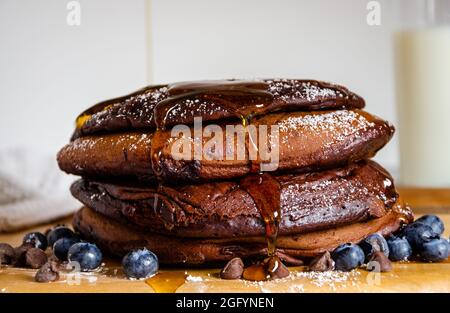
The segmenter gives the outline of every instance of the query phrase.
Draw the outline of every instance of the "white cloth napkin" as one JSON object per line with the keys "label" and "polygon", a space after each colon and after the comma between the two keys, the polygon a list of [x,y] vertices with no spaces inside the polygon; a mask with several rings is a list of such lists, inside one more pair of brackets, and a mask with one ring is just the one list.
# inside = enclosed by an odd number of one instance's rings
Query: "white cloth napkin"
{"label": "white cloth napkin", "polygon": [[70,194],[69,189],[70,185],[74,178],[60,171],[57,164],[55,155],[31,151],[24,148],[0,149],[0,232],[11,231],[36,224],[43,223],[68,215],[81,206]]}

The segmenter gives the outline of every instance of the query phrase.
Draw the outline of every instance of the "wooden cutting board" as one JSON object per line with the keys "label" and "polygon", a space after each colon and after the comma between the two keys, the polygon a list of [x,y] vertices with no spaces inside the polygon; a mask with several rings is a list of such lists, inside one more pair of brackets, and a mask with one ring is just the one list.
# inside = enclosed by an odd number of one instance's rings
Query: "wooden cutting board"
{"label": "wooden cutting board", "polygon": [[[353,271],[349,273],[343,273],[334,271],[323,273],[306,272],[304,267],[292,267],[290,277],[279,280],[264,282],[250,282],[242,280],[229,281],[218,278],[219,269],[191,270],[192,269],[163,270],[155,277],[147,281],[133,281],[125,278],[117,261],[107,260],[99,272],[91,273],[74,274],[69,272],[62,274],[60,281],[51,283],[37,283],[33,281],[35,270],[6,267],[0,268],[0,292],[150,292],[272,292],[450,292],[450,260],[440,263],[416,263],[410,262],[394,263],[393,271],[386,273],[371,273],[363,269]],[[436,212],[444,221],[448,229],[444,232],[447,238],[450,233],[450,190],[446,189],[433,190],[402,188],[401,192],[406,200],[415,208],[416,215]],[[50,225],[46,225],[10,234],[0,234],[0,242],[6,242],[16,246],[21,243],[24,234],[30,231],[45,231]],[[58,223],[70,223],[70,219]]]}

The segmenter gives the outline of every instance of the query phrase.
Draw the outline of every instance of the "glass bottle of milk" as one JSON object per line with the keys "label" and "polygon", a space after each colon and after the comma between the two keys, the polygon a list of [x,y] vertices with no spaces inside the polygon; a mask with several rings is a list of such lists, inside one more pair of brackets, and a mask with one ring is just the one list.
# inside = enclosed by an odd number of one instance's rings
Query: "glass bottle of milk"
{"label": "glass bottle of milk", "polygon": [[434,187],[450,187],[450,0],[416,0],[404,2],[401,9],[401,20],[408,25],[395,34],[396,91],[398,115],[399,119],[400,163],[400,177],[402,185],[409,186]]}

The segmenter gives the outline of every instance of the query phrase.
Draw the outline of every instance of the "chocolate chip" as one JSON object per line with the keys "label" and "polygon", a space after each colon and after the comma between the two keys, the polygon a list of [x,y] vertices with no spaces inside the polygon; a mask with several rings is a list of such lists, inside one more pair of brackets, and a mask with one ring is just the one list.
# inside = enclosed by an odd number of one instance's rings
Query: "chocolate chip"
{"label": "chocolate chip", "polygon": [[392,270],[392,264],[388,257],[382,252],[378,251],[375,251],[372,256],[368,264],[367,265],[367,269],[370,271],[384,272],[388,272]]}
{"label": "chocolate chip", "polygon": [[14,249],[11,245],[4,243],[0,243],[0,266],[1,264],[5,264],[7,265],[12,263],[14,259],[15,255],[15,253]]}
{"label": "chocolate chip", "polygon": [[309,265],[309,270],[311,271],[322,272],[334,270],[334,266],[335,264],[331,256],[330,252],[326,251],[312,260]]}
{"label": "chocolate chip", "polygon": [[25,254],[26,265],[34,269],[36,269],[40,268],[46,263],[48,259],[46,253],[40,249],[36,248],[30,248]]}
{"label": "chocolate chip", "polygon": [[55,281],[59,280],[59,273],[56,262],[47,262],[38,270],[35,276],[35,281],[38,282],[48,282]]}
{"label": "chocolate chip", "polygon": [[275,256],[267,258],[261,262],[255,264],[244,269],[243,278],[247,280],[258,281],[264,281],[270,279],[274,279],[283,278],[289,276],[290,272],[286,266],[283,263],[278,256]]}
{"label": "chocolate chip", "polygon": [[15,254],[13,262],[13,265],[17,267],[25,267],[26,265],[26,252],[30,249],[35,247],[31,244],[29,243],[25,243],[20,246],[15,248]]}
{"label": "chocolate chip", "polygon": [[232,259],[231,259],[225,266],[220,273],[220,277],[223,279],[240,279],[242,276],[244,269],[244,264],[241,258],[237,257]]}
{"label": "chocolate chip", "polygon": [[267,272],[270,276],[271,279],[275,279],[282,278],[289,276],[290,272],[288,269],[282,262],[278,257],[271,257],[265,262],[267,262],[266,267]]}

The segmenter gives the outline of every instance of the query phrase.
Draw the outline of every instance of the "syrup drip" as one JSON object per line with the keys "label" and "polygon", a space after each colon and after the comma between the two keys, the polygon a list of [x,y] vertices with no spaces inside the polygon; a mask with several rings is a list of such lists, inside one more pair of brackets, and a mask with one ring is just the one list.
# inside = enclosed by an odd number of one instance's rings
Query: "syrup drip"
{"label": "syrup drip", "polygon": [[[282,278],[288,276],[289,272],[282,262],[278,256],[273,256],[265,259],[261,262],[250,266],[244,270],[243,278],[247,280],[258,281],[263,281],[268,280],[274,278]],[[281,267],[283,267],[283,271],[280,270]]]}
{"label": "syrup drip", "polygon": [[265,223],[265,236],[267,244],[267,252],[268,258],[261,262],[251,266],[244,271],[244,278],[250,280],[266,280],[276,276],[276,271],[283,265],[281,261],[276,255],[276,244],[281,216],[280,200],[281,186],[277,180],[267,173],[259,173],[261,174],[246,176],[240,181],[240,186],[247,191],[254,201]]}
{"label": "syrup drip", "polygon": [[247,176],[242,179],[240,183],[240,186],[247,191],[254,201],[262,217],[265,224],[265,235],[268,247],[268,256],[271,257],[275,255],[276,241],[278,234],[279,223],[281,219],[280,198],[280,192],[281,188],[279,182],[267,173],[262,173],[260,174]]}

